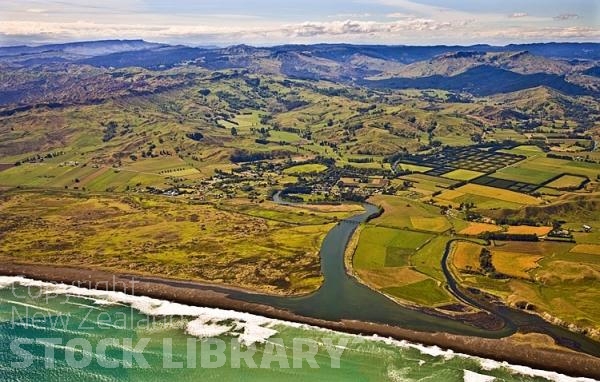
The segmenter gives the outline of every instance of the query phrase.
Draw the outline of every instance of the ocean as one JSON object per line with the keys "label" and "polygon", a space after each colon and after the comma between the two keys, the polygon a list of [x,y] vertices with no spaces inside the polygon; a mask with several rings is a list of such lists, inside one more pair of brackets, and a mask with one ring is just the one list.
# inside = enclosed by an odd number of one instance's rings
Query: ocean
{"label": "ocean", "polygon": [[559,374],[470,356],[423,345],[372,336],[357,336],[240,312],[190,306],[139,296],[130,296],[119,292],[92,290],[60,284],[53,284],[17,277],[0,277],[0,381],[168,381],[179,382],[205,380],[244,381],[407,381],[593,381],[585,378],[572,378]]}

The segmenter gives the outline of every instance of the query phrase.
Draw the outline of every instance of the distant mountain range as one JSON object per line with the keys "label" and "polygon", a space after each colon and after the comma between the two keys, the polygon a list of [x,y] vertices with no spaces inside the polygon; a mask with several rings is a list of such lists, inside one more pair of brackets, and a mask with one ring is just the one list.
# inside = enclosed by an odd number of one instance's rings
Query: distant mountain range
{"label": "distant mountain range", "polygon": [[[89,72],[134,67],[157,71],[163,71],[179,67],[196,67],[210,70],[241,69],[260,74],[278,75],[307,80],[325,80],[375,88],[403,89],[408,88],[425,89],[430,88],[469,93],[475,96],[483,96],[545,86],[570,95],[598,95],[600,91],[600,43],[552,43],[497,46],[484,45],[462,46],[387,46],[338,44],[286,45],[260,48],[244,45],[221,48],[202,48],[151,43],[140,40],[106,40],[37,46],[19,46],[0,48],[0,68],[6,72],[17,71],[34,67],[40,70],[59,71],[69,67],[78,66]],[[0,84],[0,103],[18,100],[20,92],[13,89],[2,89]]]}

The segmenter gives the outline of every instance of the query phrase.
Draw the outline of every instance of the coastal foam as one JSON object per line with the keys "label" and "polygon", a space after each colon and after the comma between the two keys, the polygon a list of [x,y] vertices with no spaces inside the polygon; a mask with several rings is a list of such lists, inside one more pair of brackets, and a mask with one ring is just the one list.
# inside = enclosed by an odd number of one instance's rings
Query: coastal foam
{"label": "coastal foam", "polygon": [[496,380],[496,378],[492,376],[485,375],[473,372],[468,370],[464,370],[464,376],[463,378],[464,382],[492,382]]}
{"label": "coastal foam", "polygon": [[[273,327],[280,326],[313,330],[322,332],[339,333],[331,330],[303,324],[268,318],[248,313],[213,308],[197,307],[141,296],[133,296],[120,292],[89,289],[63,284],[57,284],[13,276],[0,276],[0,289],[7,288],[15,284],[25,287],[33,287],[42,289],[43,293],[69,295],[86,298],[99,305],[120,304],[129,306],[145,315],[152,316],[177,316],[188,317],[192,319],[186,326],[185,330],[190,335],[203,338],[229,334],[237,336],[241,344],[249,345],[259,343],[264,343],[279,332]],[[533,377],[538,377],[557,382],[596,382],[592,379],[571,377],[559,373],[534,369],[529,367],[491,360],[443,349],[436,346],[430,346],[382,337],[376,335],[368,336],[352,335],[348,334],[349,337],[381,342],[401,348],[418,350],[421,354],[448,359],[459,357],[476,360],[483,370],[505,369],[513,373]],[[482,378],[487,376],[465,371],[465,380],[476,381],[475,377]]]}
{"label": "coastal foam", "polygon": [[[228,310],[191,306],[143,296],[133,296],[121,292],[89,289],[63,284],[56,284],[19,277],[0,277],[0,288],[7,288],[15,284],[25,287],[41,288],[43,294],[52,295],[68,295],[86,298],[99,305],[124,304],[148,316],[176,316],[192,318],[185,329],[188,334],[201,338],[214,337],[229,334],[237,336],[240,343],[248,346],[257,343],[264,343],[269,338],[277,334],[276,330],[271,327],[275,325],[300,326],[295,324],[267,318],[247,313]],[[234,322],[236,325],[223,325],[222,322]]]}

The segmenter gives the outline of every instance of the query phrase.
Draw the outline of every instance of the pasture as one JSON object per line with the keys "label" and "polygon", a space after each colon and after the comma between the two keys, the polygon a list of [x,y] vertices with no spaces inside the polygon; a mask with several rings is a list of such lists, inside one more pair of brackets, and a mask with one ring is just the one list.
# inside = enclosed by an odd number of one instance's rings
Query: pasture
{"label": "pasture", "polygon": [[480,256],[483,246],[476,243],[463,241],[453,242],[450,257],[453,266],[460,271],[477,271],[480,267]]}
{"label": "pasture", "polygon": [[585,254],[596,255],[600,257],[600,244],[578,244],[572,248],[570,252],[577,253]]}
{"label": "pasture", "polygon": [[447,189],[458,182],[450,179],[417,173],[414,174],[406,175],[396,179],[392,180],[392,184],[403,188],[405,180],[406,181],[410,182],[411,188],[423,194],[431,194],[437,191]]}
{"label": "pasture", "polygon": [[450,229],[451,225],[447,218],[443,216],[433,217],[429,217],[411,216],[410,219],[411,224],[414,229],[422,231],[434,232],[439,233],[444,232]]}
{"label": "pasture", "polygon": [[459,234],[463,235],[476,236],[486,232],[497,232],[502,230],[501,227],[493,224],[483,223],[479,223],[469,222],[467,227],[460,231],[459,230]]}
{"label": "pasture", "polygon": [[506,202],[524,205],[536,205],[541,204],[541,200],[532,196],[512,191],[494,188],[475,184],[467,184],[455,190],[462,193],[488,198],[491,199],[495,199]]}
{"label": "pasture", "polygon": [[408,302],[432,306],[453,300],[444,290],[443,285],[445,279],[441,270],[441,257],[448,239],[442,236],[413,231],[389,228],[367,224],[361,229],[357,245],[353,255],[352,266],[356,274],[367,284],[392,296]]}
{"label": "pasture", "polygon": [[433,279],[426,279],[417,282],[396,287],[389,287],[382,289],[383,292],[397,298],[407,301],[415,302],[421,305],[430,306],[440,305],[446,303],[453,302],[453,298]]}
{"label": "pasture", "polygon": [[376,227],[368,225],[361,232],[358,246],[354,255],[353,261],[353,265],[356,270],[380,268],[390,266],[400,266],[408,264],[408,257],[433,237],[429,234],[382,227]]}
{"label": "pasture", "polygon": [[538,146],[532,145],[522,145],[509,149],[500,150],[500,152],[503,152],[511,154],[520,155],[527,156],[525,157],[541,156],[545,155],[545,154],[542,149],[541,150]]}
{"label": "pasture", "polygon": [[475,171],[460,169],[458,169],[453,171],[443,174],[443,177],[455,180],[462,181],[468,181],[481,176],[485,174],[484,173]]}
{"label": "pasture", "polygon": [[588,178],[579,176],[569,175],[563,175],[563,176],[545,185],[547,187],[556,189],[560,190],[577,189],[581,188],[584,183],[588,180]]}
{"label": "pasture", "polygon": [[[494,195],[493,193],[487,190],[474,189],[471,187],[464,189],[460,188],[455,190],[450,190],[444,191],[434,199],[441,205],[451,205],[455,208],[459,207],[461,203],[473,204],[476,209],[492,210],[504,208],[505,209],[519,209],[524,205],[516,201],[504,200],[486,195]],[[527,197],[527,195],[521,194],[516,194],[520,197],[523,196]],[[469,184],[466,186],[476,186],[478,185]],[[506,196],[502,199],[508,199]],[[495,191],[498,189],[491,189]],[[463,191],[472,191],[470,192],[465,192]],[[481,195],[483,192],[485,195]]]}
{"label": "pasture", "polygon": [[384,213],[370,223],[382,226],[396,228],[414,229],[435,232],[442,232],[451,228],[451,225],[447,218],[440,216],[439,209],[436,207],[428,205],[412,200],[397,196],[377,195],[369,199],[370,202],[383,208]]}
{"label": "pasture", "polygon": [[552,227],[547,227],[543,226],[539,227],[533,226],[519,225],[521,226],[508,226],[506,232],[506,233],[511,234],[525,235],[526,234],[534,234],[538,236],[544,236],[548,234],[552,229]]}
{"label": "pasture", "polygon": [[[500,280],[482,276],[462,275],[463,284],[480,288],[501,297],[508,303],[526,302],[532,304],[538,313],[547,312],[560,319],[585,328],[600,329],[600,308],[596,302],[600,299],[600,290],[597,286],[600,282],[600,256],[598,256],[600,245],[594,244],[577,244],[545,241],[535,242],[504,242],[496,241],[494,245],[488,248],[492,251],[492,261],[497,271],[510,277],[510,280]],[[475,247],[471,247],[472,251],[464,249],[459,252],[470,256],[454,256],[459,253],[454,250],[452,260],[457,269],[476,266]]]}
{"label": "pasture", "polygon": [[324,171],[328,168],[324,165],[320,164],[304,164],[290,167],[284,170],[284,174],[291,175],[302,175],[314,173],[319,173]]}
{"label": "pasture", "polygon": [[417,282],[428,279],[426,275],[416,271],[409,267],[388,267],[386,268],[362,269],[357,272],[361,280],[367,284],[379,290],[391,287],[396,287]]}
{"label": "pasture", "polygon": [[418,173],[423,173],[433,169],[432,168],[432,167],[423,166],[414,164],[406,163],[398,163],[397,167],[399,171],[400,170],[408,171]]}
{"label": "pasture", "polygon": [[492,252],[492,262],[497,272],[516,278],[531,279],[530,272],[539,267],[538,261],[543,258],[543,256],[518,252],[512,252],[493,249]]}
{"label": "pasture", "polygon": [[553,171],[548,171],[536,170],[532,168],[514,167],[506,167],[494,173],[492,177],[496,178],[525,183],[540,185],[561,173],[561,169],[557,168]]}
{"label": "pasture", "polygon": [[526,160],[513,167],[523,171],[533,173],[539,172],[542,173],[549,173],[557,175],[564,173],[595,179],[598,174],[600,174],[600,165],[595,163],[590,163],[572,160],[557,159],[538,156]]}

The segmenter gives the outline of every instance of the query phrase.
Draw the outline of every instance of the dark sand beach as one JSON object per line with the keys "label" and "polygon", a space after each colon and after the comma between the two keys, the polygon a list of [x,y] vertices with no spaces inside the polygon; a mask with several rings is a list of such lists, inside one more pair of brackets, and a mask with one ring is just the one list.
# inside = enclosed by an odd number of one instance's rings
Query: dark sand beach
{"label": "dark sand beach", "polygon": [[501,339],[491,339],[451,334],[440,332],[428,332],[409,330],[405,328],[359,321],[342,320],[338,321],[324,320],[298,315],[288,311],[261,304],[245,302],[230,297],[227,291],[236,292],[236,288],[220,287],[216,289],[214,285],[157,278],[153,278],[111,273],[105,271],[45,265],[7,264],[0,265],[0,274],[8,276],[21,276],[48,282],[64,283],[81,287],[123,292],[192,305],[240,311],[277,319],[296,322],[354,334],[375,335],[414,342],[426,345],[432,345],[466,354],[545,370],[554,371],[572,376],[600,379],[600,358],[572,351],[537,347],[531,344],[516,341],[509,337]]}

